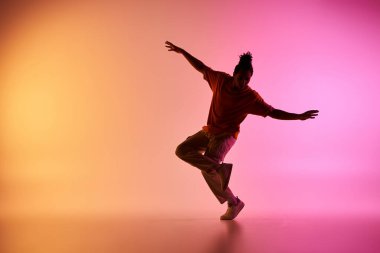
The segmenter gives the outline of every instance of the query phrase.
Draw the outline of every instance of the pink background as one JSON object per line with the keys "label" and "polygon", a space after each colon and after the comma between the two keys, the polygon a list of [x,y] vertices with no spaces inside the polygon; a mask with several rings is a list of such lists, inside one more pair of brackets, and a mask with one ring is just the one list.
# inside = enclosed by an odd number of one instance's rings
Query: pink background
{"label": "pink background", "polygon": [[186,215],[193,217],[197,214],[218,215],[223,210],[196,169],[178,159],[174,153],[176,146],[206,123],[212,93],[201,75],[180,55],[167,51],[163,43],[168,40],[182,47],[209,66],[231,74],[240,54],[250,50],[253,54],[254,74],[249,85],[258,91],[268,103],[277,108],[298,113],[311,109],[321,110],[317,119],[306,121],[282,121],[250,115],[241,126],[241,133],[237,142],[226,158],[226,162],[235,163],[230,186],[246,204],[244,216],[261,215],[344,214],[376,215],[380,212],[379,130],[380,124],[379,103],[380,41],[380,5],[375,1],[162,1],[37,1],[27,4],[4,3],[1,9],[0,76],[0,137],[1,159],[0,182],[1,214],[10,216],[41,215]]}

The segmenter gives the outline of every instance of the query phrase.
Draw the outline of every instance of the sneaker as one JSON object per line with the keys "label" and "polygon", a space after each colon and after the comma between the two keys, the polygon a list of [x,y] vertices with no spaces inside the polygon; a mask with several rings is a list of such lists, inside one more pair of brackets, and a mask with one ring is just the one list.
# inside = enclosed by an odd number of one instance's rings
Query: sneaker
{"label": "sneaker", "polygon": [[234,205],[235,204],[228,204],[228,208],[225,214],[220,217],[221,220],[232,220],[238,215],[245,205],[238,197],[236,197],[237,201],[238,202]]}
{"label": "sneaker", "polygon": [[229,183],[232,170],[232,164],[226,163],[222,163],[219,169],[217,169],[217,172],[220,178],[221,183],[221,187],[222,191],[225,191],[228,186]]}

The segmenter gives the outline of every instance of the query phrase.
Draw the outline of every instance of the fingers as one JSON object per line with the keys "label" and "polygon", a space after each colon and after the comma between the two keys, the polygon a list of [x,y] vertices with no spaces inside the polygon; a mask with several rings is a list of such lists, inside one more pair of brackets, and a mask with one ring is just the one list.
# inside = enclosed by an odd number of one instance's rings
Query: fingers
{"label": "fingers", "polygon": [[311,110],[304,112],[302,115],[302,120],[310,119],[314,119],[317,115],[318,117],[319,110]]}
{"label": "fingers", "polygon": [[166,45],[165,45],[168,49],[168,51],[176,51],[176,47],[177,48],[175,45],[168,41],[165,42]]}
{"label": "fingers", "polygon": [[177,47],[175,45],[168,41],[165,42],[167,48],[168,47],[173,47],[171,48]]}
{"label": "fingers", "polygon": [[317,114],[309,114],[307,115],[306,115],[308,119],[313,119],[317,116],[319,115]]}
{"label": "fingers", "polygon": [[314,117],[318,116],[319,110],[310,110],[305,113],[309,118],[316,118]]}
{"label": "fingers", "polygon": [[174,51],[174,48],[170,46],[166,46],[168,49],[168,51]]}

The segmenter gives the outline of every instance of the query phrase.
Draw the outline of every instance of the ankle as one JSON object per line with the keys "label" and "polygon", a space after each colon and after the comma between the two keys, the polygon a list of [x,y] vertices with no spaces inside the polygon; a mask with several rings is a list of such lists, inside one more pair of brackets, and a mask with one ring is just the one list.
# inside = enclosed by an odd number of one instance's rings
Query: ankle
{"label": "ankle", "polygon": [[238,201],[238,199],[239,198],[235,197],[232,199],[228,200],[228,204],[229,206],[233,206],[237,205]]}

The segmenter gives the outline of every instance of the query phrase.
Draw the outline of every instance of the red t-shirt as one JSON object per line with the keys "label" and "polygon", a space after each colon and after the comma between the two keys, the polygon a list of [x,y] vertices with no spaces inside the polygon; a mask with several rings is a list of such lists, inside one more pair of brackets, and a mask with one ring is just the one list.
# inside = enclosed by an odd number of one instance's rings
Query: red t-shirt
{"label": "red t-shirt", "polygon": [[232,90],[233,81],[233,77],[226,73],[214,70],[208,67],[207,67],[204,73],[204,78],[208,83],[213,93],[207,122],[207,126],[202,127],[204,130],[212,134],[230,133],[232,135],[236,138],[240,130],[240,125],[249,113],[250,114],[259,115],[265,117],[274,109],[271,105],[267,104],[259,94],[248,86],[238,91]]}

